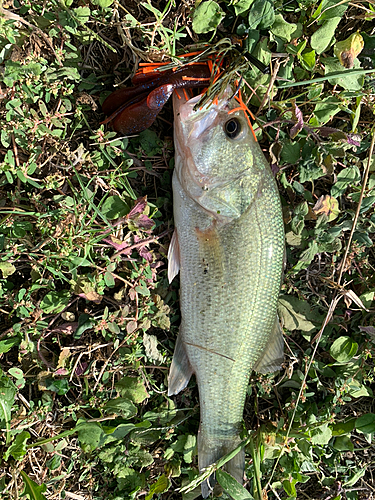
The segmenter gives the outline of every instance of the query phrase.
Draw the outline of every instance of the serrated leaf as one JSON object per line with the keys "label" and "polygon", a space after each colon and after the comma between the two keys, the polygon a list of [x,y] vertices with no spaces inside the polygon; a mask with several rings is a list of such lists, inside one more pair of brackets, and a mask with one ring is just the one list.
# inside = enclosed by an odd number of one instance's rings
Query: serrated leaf
{"label": "serrated leaf", "polygon": [[158,344],[157,337],[153,335],[149,335],[145,332],[143,335],[143,344],[145,349],[145,353],[148,359],[161,363],[163,362],[163,357],[161,353],[159,352],[158,348]]}
{"label": "serrated leaf", "polygon": [[47,498],[42,494],[48,489],[44,483],[39,485],[31,479],[28,476],[23,470],[20,470],[20,473],[23,479],[24,485],[24,489],[20,496],[21,497],[28,496],[29,500],[47,500]]}
{"label": "serrated leaf", "polygon": [[358,348],[358,344],[349,337],[344,336],[337,339],[332,345],[330,349],[330,353],[333,358],[340,363],[345,363],[354,357],[357,352]]}
{"label": "serrated leaf", "polygon": [[162,493],[168,490],[171,484],[168,478],[163,474],[158,479],[150,488],[150,492],[146,495],[145,500],[151,500],[155,494]]}
{"label": "serrated leaf", "polygon": [[199,34],[203,33],[207,33],[216,30],[216,29],[224,17],[224,13],[220,7],[215,1],[211,0],[207,0],[200,3],[193,13],[192,27],[195,32]]}
{"label": "serrated leaf", "polygon": [[116,388],[123,397],[127,398],[133,402],[137,404],[142,402],[149,397],[149,395],[142,380],[138,378],[132,377],[125,377],[115,384]]}
{"label": "serrated leaf", "polygon": [[281,159],[282,163],[285,163],[296,164],[300,158],[301,154],[301,145],[297,142],[293,142],[285,141],[282,146],[281,155]]}
{"label": "serrated leaf", "polygon": [[216,478],[219,483],[226,493],[228,493],[233,500],[254,500],[253,496],[232,476],[226,472],[220,469],[216,470]]}

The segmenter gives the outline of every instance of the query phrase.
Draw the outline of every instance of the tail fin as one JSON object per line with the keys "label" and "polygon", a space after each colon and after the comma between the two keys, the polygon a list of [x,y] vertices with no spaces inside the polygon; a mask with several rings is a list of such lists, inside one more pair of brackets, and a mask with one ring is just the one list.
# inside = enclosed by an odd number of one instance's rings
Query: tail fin
{"label": "tail fin", "polygon": [[[205,468],[209,467],[212,463],[216,462],[225,455],[233,450],[241,443],[241,439],[239,437],[220,439],[214,439],[205,437],[203,433],[199,430],[198,435],[198,452],[199,470],[201,471]],[[238,454],[225,464],[223,468],[237,480],[241,485],[243,484],[245,460],[245,453],[243,448]],[[214,475],[213,473],[207,480],[202,483],[201,488],[203,498],[207,498],[211,493],[216,482]]]}

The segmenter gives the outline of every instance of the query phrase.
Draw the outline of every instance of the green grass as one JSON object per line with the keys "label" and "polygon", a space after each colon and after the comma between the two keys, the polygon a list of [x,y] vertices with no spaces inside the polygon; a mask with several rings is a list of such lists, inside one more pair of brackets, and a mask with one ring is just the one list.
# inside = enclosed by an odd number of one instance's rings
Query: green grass
{"label": "green grass", "polygon": [[[129,138],[118,137],[102,124],[101,102],[118,85],[128,84],[138,62],[168,60],[197,42],[219,43],[234,33],[245,36],[244,49],[272,68],[267,76],[238,56],[249,106],[257,117],[255,128],[261,145],[276,174],[282,198],[287,248],[287,265],[278,308],[286,338],[284,370],[270,376],[252,375],[245,408],[244,439],[248,491],[234,488],[229,476],[219,471],[216,494],[224,499],[230,490],[235,500],[248,498],[333,500],[372,498],[374,462],[374,312],[375,156],[371,147],[375,106],[375,43],[373,2],[348,3],[322,0],[202,2],[195,7],[173,2],[116,2],[112,0],[24,2],[3,3],[0,16],[1,99],[0,166],[0,408],[1,498],[37,500],[67,498],[105,500],[152,498],[192,500],[199,497],[196,442],[199,419],[198,394],[194,379],[183,393],[174,399],[166,397],[167,377],[179,324],[178,283],[167,284],[166,255],[173,228],[171,186],[173,167],[172,115],[170,103],[150,130]],[[362,52],[352,54],[353,69],[340,65],[336,43],[359,31],[363,40]]]}

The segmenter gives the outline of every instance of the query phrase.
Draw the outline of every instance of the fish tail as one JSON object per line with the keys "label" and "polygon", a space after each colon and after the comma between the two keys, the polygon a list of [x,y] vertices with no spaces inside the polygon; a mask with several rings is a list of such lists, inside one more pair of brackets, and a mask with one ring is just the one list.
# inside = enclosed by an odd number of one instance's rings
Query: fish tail
{"label": "fish tail", "polygon": [[[198,436],[198,459],[200,472],[221,458],[235,449],[241,442],[239,436],[232,439],[215,439],[206,437],[200,430]],[[245,461],[245,454],[243,448],[239,453],[224,465],[224,470],[233,476],[241,485],[243,484]],[[216,482],[214,473],[210,477],[201,484],[202,497],[207,498],[211,493]]]}

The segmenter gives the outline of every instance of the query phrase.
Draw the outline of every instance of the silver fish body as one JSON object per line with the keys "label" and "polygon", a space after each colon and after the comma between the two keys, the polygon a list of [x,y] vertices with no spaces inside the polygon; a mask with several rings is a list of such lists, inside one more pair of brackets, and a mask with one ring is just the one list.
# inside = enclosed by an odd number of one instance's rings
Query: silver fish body
{"label": "silver fish body", "polygon": [[[240,441],[244,405],[250,372],[254,369],[265,373],[279,368],[283,355],[283,342],[276,311],[278,295],[282,276],[284,245],[284,231],[279,193],[272,173],[258,144],[255,140],[242,110],[232,111],[237,104],[228,98],[233,93],[229,87],[217,103],[201,110],[193,111],[197,98],[188,101],[174,97],[175,123],[175,168],[173,183],[175,231],[169,254],[169,268],[170,280],[180,270],[180,294],[181,324],[169,377],[169,395],[176,394],[186,386],[193,372],[196,376],[199,390],[200,408],[200,427],[198,437],[198,457],[200,471],[236,447]],[[242,483],[244,471],[244,454],[240,453],[226,465],[226,470]],[[213,479],[202,484],[202,495],[207,498],[213,483]]]}

